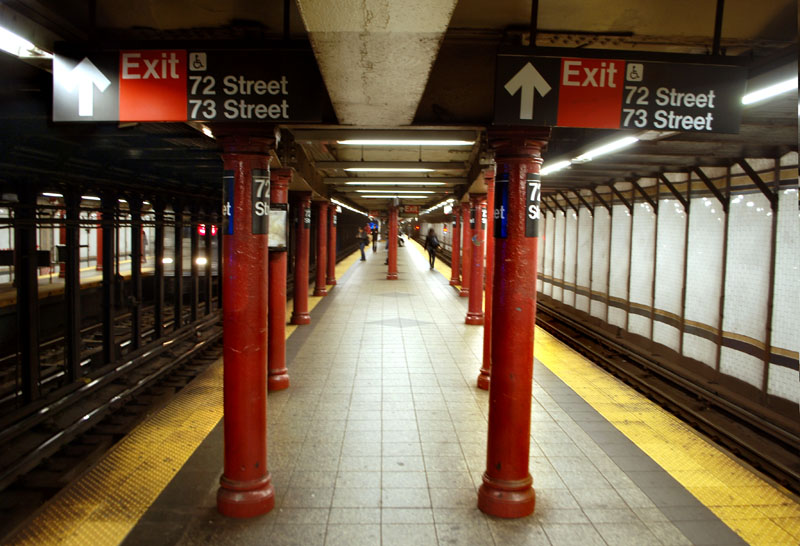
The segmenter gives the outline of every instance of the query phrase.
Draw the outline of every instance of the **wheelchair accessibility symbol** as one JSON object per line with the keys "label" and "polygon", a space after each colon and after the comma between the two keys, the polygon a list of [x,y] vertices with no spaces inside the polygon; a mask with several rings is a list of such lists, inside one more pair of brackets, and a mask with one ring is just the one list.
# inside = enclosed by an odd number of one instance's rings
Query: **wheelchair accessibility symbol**
{"label": "wheelchair accessibility symbol", "polygon": [[626,81],[638,82],[643,80],[643,65],[636,63],[628,63],[626,71]]}
{"label": "wheelchair accessibility symbol", "polygon": [[195,52],[189,54],[189,71],[207,71],[207,57],[206,53]]}

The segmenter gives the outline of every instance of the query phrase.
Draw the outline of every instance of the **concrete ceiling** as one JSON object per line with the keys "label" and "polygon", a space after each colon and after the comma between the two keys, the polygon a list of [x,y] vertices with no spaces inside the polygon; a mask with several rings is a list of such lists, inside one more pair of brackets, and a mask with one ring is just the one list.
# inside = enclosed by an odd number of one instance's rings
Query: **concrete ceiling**
{"label": "concrete ceiling", "polygon": [[[451,196],[459,197],[471,186],[478,190],[485,129],[492,123],[495,57],[500,48],[530,46],[531,1],[521,0],[381,0],[292,0],[282,3],[253,0],[139,0],[5,0],[0,7],[0,21],[48,48],[55,39],[111,44],[164,40],[204,42],[220,41],[256,47],[305,47],[313,50],[330,100],[321,126],[286,126],[284,141],[296,143],[277,155],[297,168],[318,194],[346,199],[366,209],[383,208],[389,200],[367,200],[352,181],[413,182],[418,185],[396,184],[385,187],[433,192],[413,202],[429,206]],[[181,124],[140,124],[134,127],[96,129],[49,125],[47,76],[32,76],[9,60],[0,64],[6,87],[0,136],[6,160],[3,164],[64,172],[64,165],[96,164],[101,173],[110,153],[117,154],[119,166],[145,180],[159,175],[169,177],[171,184],[218,188],[221,174],[216,145],[194,129]],[[540,0],[535,46],[636,52],[692,54],[702,62],[712,49],[716,2],[689,0]],[[655,171],[686,169],[703,161],[727,165],[744,156],[772,156],[797,149],[797,94],[746,111],[740,135],[669,134],[636,146],[610,159],[577,166],[549,177],[544,191],[593,186],[612,179],[651,175]],[[751,78],[767,78],[782,66],[797,67],[797,0],[775,0],[754,6],[751,0],[725,0],[719,52],[748,67]],[[337,141],[360,135],[437,137],[459,134],[474,145],[449,147],[346,146]],[[618,132],[583,129],[554,128],[545,161],[568,156]],[[353,161],[378,166],[421,164],[436,166],[435,171],[420,173],[369,173],[344,171]]]}

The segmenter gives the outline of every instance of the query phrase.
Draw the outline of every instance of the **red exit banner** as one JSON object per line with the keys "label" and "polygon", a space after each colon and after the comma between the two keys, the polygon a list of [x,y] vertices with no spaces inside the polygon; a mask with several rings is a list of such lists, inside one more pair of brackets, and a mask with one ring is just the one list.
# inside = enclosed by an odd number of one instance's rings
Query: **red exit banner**
{"label": "red exit banner", "polygon": [[611,129],[651,129],[671,131],[738,133],[741,115],[741,98],[745,89],[746,71],[743,67],[732,66],[595,58],[561,57],[539,57],[520,55],[499,55],[497,60],[494,124],[576,127]]}

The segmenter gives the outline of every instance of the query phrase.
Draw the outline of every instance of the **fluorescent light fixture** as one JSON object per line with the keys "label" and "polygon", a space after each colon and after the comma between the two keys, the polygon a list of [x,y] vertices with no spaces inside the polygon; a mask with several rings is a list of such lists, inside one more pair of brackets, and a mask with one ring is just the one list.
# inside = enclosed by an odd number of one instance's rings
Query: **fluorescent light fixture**
{"label": "fluorescent light fixture", "polygon": [[338,140],[337,143],[342,145],[379,146],[469,146],[473,145],[475,141],[457,140],[445,140],[431,139],[407,140],[385,139],[349,139],[347,140]]}
{"label": "fluorescent light fixture", "polygon": [[202,256],[196,258],[195,263],[198,265],[206,265],[208,262],[207,258]]}
{"label": "fluorescent light fixture", "polygon": [[80,198],[84,200],[95,201],[101,201],[101,198],[99,197],[89,195],[80,196],[82,197]]}
{"label": "fluorescent light fixture", "polygon": [[544,176],[552,172],[558,171],[567,167],[572,164],[570,161],[564,160],[566,161],[560,161],[555,163],[551,165],[548,165],[542,168],[540,172],[540,175]]}
{"label": "fluorescent light fixture", "polygon": [[349,181],[344,184],[347,185],[358,185],[381,186],[390,186],[395,185],[400,186],[404,185],[413,186],[441,186],[446,184],[443,182],[430,182],[426,180],[421,181],[397,182],[361,181]]}
{"label": "fluorescent light fixture", "polygon": [[165,264],[172,264],[173,262],[173,258],[169,257],[166,257],[162,258],[162,263]]}
{"label": "fluorescent light fixture", "polygon": [[331,203],[335,204],[339,206],[357,213],[368,217],[369,215],[366,213],[360,210],[354,208],[346,204],[341,202],[334,199],[331,199]]}
{"label": "fluorescent light fixture", "polygon": [[628,136],[591,150],[580,155],[572,160],[572,162],[581,163],[590,161],[599,156],[613,152],[631,145],[640,140],[636,137]]}
{"label": "fluorescent light fixture", "polygon": [[41,195],[45,197],[62,198],[63,198],[63,194],[57,193],[53,193],[45,192],[41,194]]}
{"label": "fluorescent light fixture", "polygon": [[26,58],[31,57],[52,58],[52,54],[39,48],[24,38],[4,28],[0,27],[0,49],[18,57]]}
{"label": "fluorescent light fixture", "polygon": [[357,193],[376,193],[399,194],[431,194],[435,192],[431,190],[371,190],[356,190]]}
{"label": "fluorescent light fixture", "polygon": [[123,203],[127,203],[127,200],[125,199],[120,198],[119,200],[118,198],[118,202]]}
{"label": "fluorescent light fixture", "polygon": [[751,104],[765,100],[786,92],[798,89],[798,79],[796,75],[795,77],[786,80],[764,88],[748,93],[742,97],[741,102],[746,105]]}
{"label": "fluorescent light fixture", "polygon": [[202,129],[202,133],[208,137],[213,139],[214,137],[215,139],[214,135],[212,131],[209,127],[205,126],[203,126]]}
{"label": "fluorescent light fixture", "polygon": [[423,168],[380,168],[358,167],[352,167],[350,168],[345,168],[344,171],[357,172],[433,172],[435,169]]}
{"label": "fluorescent light fixture", "polygon": [[372,199],[388,199],[396,197],[402,199],[424,199],[429,196],[423,195],[401,195],[387,194],[385,195],[360,195],[359,197],[363,198]]}

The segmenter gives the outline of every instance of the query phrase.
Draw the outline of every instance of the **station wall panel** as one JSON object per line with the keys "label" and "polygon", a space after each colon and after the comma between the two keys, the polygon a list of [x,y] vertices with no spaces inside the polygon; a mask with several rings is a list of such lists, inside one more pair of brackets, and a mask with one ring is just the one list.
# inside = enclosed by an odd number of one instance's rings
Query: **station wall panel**
{"label": "station wall panel", "polygon": [[[558,211],[555,215],[555,229],[553,241],[553,279],[558,280],[563,282],[564,277],[565,237],[566,220],[564,212]],[[553,285],[553,290],[552,297],[558,301],[563,301],[563,289],[560,283]]]}
{"label": "station wall panel", "polygon": [[654,212],[648,203],[643,202],[635,204],[633,208],[631,257],[630,262],[630,294],[631,310],[628,320],[628,331],[646,338],[650,340],[652,323],[650,315],[653,305],[653,270],[655,255],[656,217]]}
{"label": "station wall panel", "polygon": [[712,198],[698,198],[690,200],[690,209],[686,285],[686,302],[685,317],[687,328],[684,337],[684,355],[699,361],[711,367],[716,367],[717,355],[716,335],[719,327],[719,313],[722,284],[722,261],[724,242],[724,214],[718,202]]}
{"label": "station wall panel", "polygon": [[590,294],[592,263],[592,250],[593,220],[591,212],[586,207],[580,207],[578,218],[577,241],[576,278],[576,308],[587,313],[590,311]]}
{"label": "station wall panel", "polygon": [[630,262],[630,240],[632,225],[632,218],[627,208],[622,204],[613,206],[610,248],[610,258],[609,293],[612,303],[608,311],[608,323],[624,328],[626,327],[626,312],[624,304],[628,298],[628,282]]}
{"label": "station wall panel", "polygon": [[555,235],[555,215],[548,212],[545,216],[546,220],[545,231],[545,236],[543,256],[543,270],[545,277],[543,284],[543,293],[548,296],[553,297],[553,283],[549,280],[553,278],[553,264],[555,244],[554,245]]}
{"label": "station wall panel", "polygon": [[[759,192],[737,195],[730,203],[723,324],[724,349],[721,353],[720,371],[760,388],[763,380],[763,352],[765,348],[769,288],[771,235],[771,211],[769,202],[765,196]],[[761,354],[748,354],[753,348]]]}
{"label": "station wall panel", "polygon": [[654,303],[656,317],[661,317],[661,320],[655,320],[653,326],[653,341],[660,343],[676,351],[680,351],[680,329],[675,324],[680,322],[682,311],[682,299],[684,280],[684,253],[686,229],[686,216],[684,208],[677,199],[660,199],[659,204],[659,213],[657,219],[657,230],[658,236],[656,256],[656,273]]}
{"label": "station wall panel", "polygon": [[578,238],[578,226],[577,215],[572,209],[568,209],[565,218],[565,237],[564,270],[563,278],[564,284],[563,303],[575,307],[576,287],[577,240]]}
{"label": "station wall panel", "polygon": [[611,237],[611,217],[609,211],[601,206],[596,206],[594,210],[594,218],[592,234],[591,286],[592,294],[590,313],[593,316],[605,321],[607,313],[606,299],[608,292],[609,256]]}

